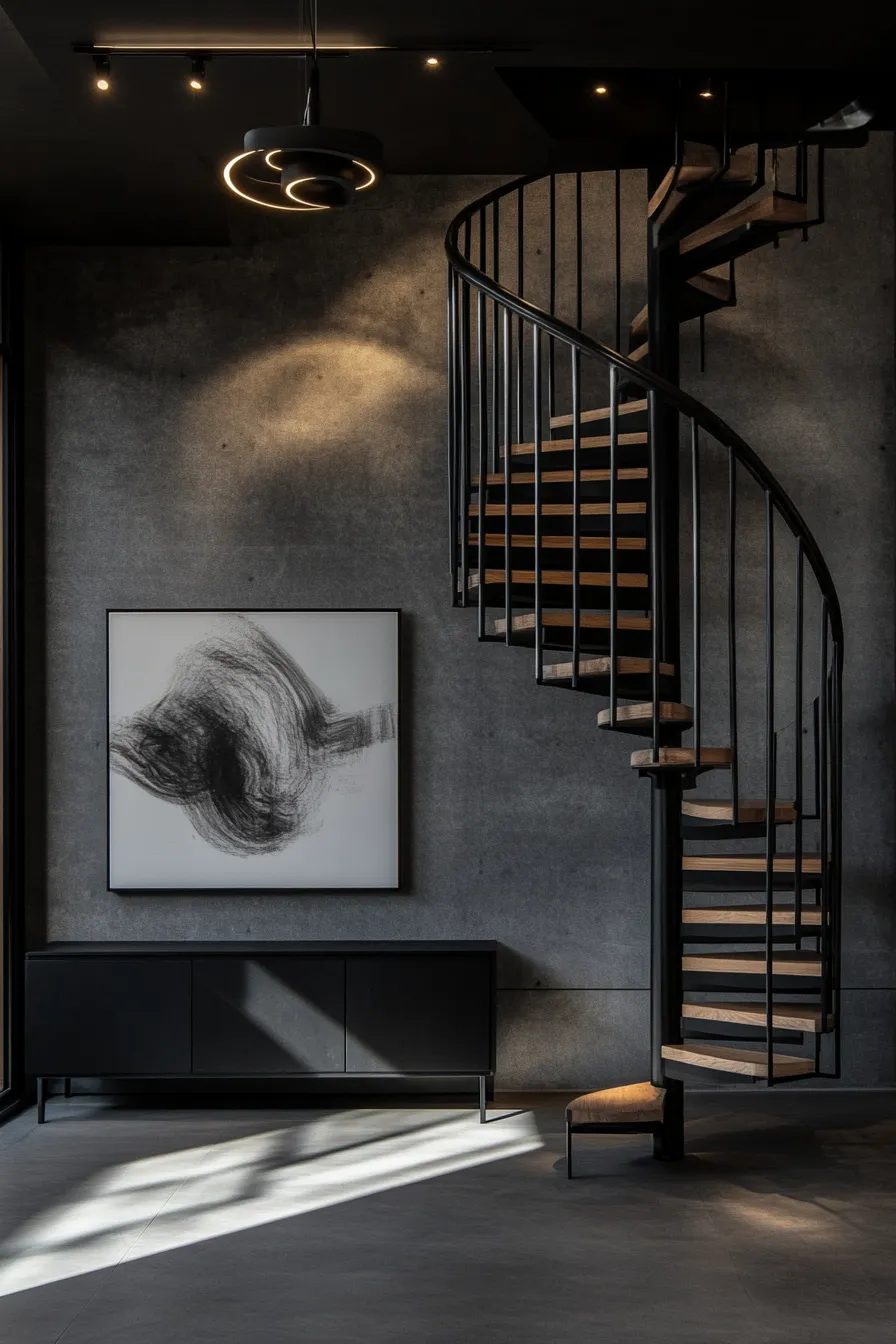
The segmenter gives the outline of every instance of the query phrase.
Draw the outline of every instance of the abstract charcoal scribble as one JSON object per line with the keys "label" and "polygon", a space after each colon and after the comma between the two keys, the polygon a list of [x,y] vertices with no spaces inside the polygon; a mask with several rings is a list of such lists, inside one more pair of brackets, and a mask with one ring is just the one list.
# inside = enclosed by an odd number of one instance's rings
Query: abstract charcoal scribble
{"label": "abstract charcoal scribble", "polygon": [[333,770],[373,746],[396,738],[396,707],[382,702],[359,712],[342,713],[276,640],[242,613],[220,617],[213,631],[178,655],[166,692],[153,704],[110,725],[110,768],[158,799],[184,809],[195,832],[217,850],[237,858],[278,852],[319,828],[319,805]]}

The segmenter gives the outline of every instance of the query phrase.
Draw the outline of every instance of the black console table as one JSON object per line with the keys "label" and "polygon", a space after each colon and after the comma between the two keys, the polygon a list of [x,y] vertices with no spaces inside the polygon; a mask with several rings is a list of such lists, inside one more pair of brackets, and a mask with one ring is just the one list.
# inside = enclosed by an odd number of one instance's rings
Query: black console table
{"label": "black console table", "polygon": [[193,1078],[230,1080],[292,1078],[477,1077],[481,1120],[485,1119],[487,1090],[495,1069],[495,942],[435,942],[53,943],[26,955],[26,1069],[38,1082],[38,1123],[44,1123],[47,1082],[62,1078],[69,1096],[72,1077],[171,1080]]}

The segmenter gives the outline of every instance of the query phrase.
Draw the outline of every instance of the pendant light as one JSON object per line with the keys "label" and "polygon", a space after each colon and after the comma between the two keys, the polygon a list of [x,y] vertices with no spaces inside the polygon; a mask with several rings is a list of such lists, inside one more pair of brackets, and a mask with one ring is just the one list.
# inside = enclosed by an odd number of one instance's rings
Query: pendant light
{"label": "pendant light", "polygon": [[265,208],[290,212],[319,211],[344,208],[353,202],[358,192],[372,188],[379,181],[382,146],[377,138],[365,132],[320,126],[320,76],[317,48],[317,5],[315,0],[310,13],[311,56],[307,66],[307,86],[302,124],[256,128],[245,133],[243,151],[232,158],[223,169],[224,181],[229,190],[242,199]]}

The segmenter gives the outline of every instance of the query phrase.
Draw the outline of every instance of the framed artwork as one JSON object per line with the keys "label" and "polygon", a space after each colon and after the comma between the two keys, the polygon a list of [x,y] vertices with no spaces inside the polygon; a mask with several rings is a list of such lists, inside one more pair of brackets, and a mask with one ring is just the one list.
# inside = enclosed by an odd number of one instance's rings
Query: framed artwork
{"label": "framed artwork", "polygon": [[399,887],[399,610],[109,610],[107,614],[108,743],[108,887],[115,892],[265,892],[394,889]]}

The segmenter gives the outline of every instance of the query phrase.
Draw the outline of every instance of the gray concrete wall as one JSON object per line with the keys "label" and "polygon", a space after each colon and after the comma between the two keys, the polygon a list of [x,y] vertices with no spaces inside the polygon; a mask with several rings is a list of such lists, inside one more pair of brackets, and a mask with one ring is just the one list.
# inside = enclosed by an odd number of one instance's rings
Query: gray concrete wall
{"label": "gray concrete wall", "polygon": [[[536,688],[525,652],[476,644],[474,614],[451,610],[446,560],[443,230],[455,211],[487,186],[482,179],[392,179],[362,211],[223,249],[53,249],[32,253],[29,616],[29,788],[32,930],[57,939],[496,938],[504,945],[500,976],[499,1083],[504,1086],[596,1086],[645,1076],[648,1040],[648,789],[628,771],[629,740],[596,734],[593,699]],[[408,888],[398,895],[118,896],[105,891],[104,610],[110,606],[354,606],[400,606],[405,613]],[[711,321],[709,375],[686,381],[765,455],[814,527],[839,585],[847,617],[846,1080],[865,1084],[896,1083],[896,915],[894,909],[892,702],[893,698],[892,171],[890,137],[861,152],[831,154],[828,222],[810,245],[765,252],[741,264],[739,309]]]}

